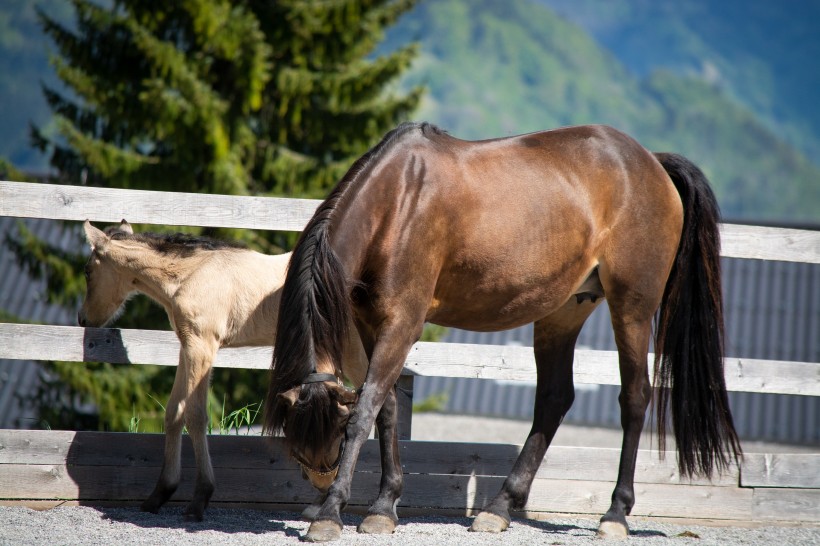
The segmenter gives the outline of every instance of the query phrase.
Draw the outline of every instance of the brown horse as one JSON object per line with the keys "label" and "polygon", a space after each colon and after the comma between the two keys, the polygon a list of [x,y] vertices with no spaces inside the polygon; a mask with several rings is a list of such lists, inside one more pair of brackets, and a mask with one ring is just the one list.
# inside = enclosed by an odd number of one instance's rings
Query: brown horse
{"label": "brown horse", "polygon": [[[633,482],[639,438],[652,394],[647,362],[653,317],[660,308],[655,344],[659,415],[671,410],[681,475],[711,475],[742,455],[724,389],[718,205],[701,170],[680,155],[651,153],[625,134],[604,126],[582,126],[478,142],[461,141],[428,124],[404,124],[391,132],[352,167],[311,219],[294,251],[283,290],[277,339],[289,342],[275,346],[265,420],[267,432],[283,429],[293,454],[332,452],[340,458],[338,475],[305,538],[314,541],[333,540],[341,535],[340,511],[350,497],[352,473],[361,447],[375,421],[382,448],[382,476],[379,494],[359,529],[363,532],[392,532],[397,522],[395,507],[403,488],[395,429],[395,385],[412,344],[418,339],[425,322],[481,331],[502,330],[533,322],[537,385],[532,429],[500,492],[475,519],[470,530],[498,532],[509,526],[510,510],[524,508],[534,476],[560,423],[574,400],[573,369],[574,344],[583,323],[604,298],[608,301],[619,354],[623,440],[617,483],[598,532],[606,536],[626,536],[627,518],[635,501]],[[312,373],[337,373],[347,336],[345,329],[351,314],[370,361],[365,382],[346,427],[332,425],[344,421],[332,402],[339,387],[335,382],[304,382]],[[658,418],[659,436],[663,443],[665,418]]]}
{"label": "brown horse", "polygon": [[[165,442],[164,463],[155,489],[141,506],[142,510],[156,513],[175,491],[180,481],[181,434],[183,426],[187,427],[194,448],[197,470],[194,496],[184,512],[186,519],[200,521],[215,487],[215,482],[206,439],[208,421],[207,400],[212,364],[220,347],[271,346],[275,334],[281,291],[290,254],[265,255],[227,241],[181,234],[136,233],[124,219],[121,224],[101,231],[86,221],[84,227],[92,252],[85,268],[87,293],[77,318],[81,326],[104,326],[116,318],[131,295],[142,292],[164,307],[181,346],[179,362],[165,416]],[[357,385],[363,382],[366,362],[359,342],[354,339],[346,343],[351,353],[340,373]],[[318,487],[326,489],[332,480],[332,475],[313,480]]]}

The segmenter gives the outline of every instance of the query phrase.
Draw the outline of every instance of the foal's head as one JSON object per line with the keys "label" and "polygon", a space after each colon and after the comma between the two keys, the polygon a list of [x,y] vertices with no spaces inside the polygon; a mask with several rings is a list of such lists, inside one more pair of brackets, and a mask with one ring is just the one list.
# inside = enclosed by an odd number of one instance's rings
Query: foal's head
{"label": "foal's head", "polygon": [[133,229],[124,219],[118,226],[109,228],[104,231],[97,229],[87,221],[83,225],[92,253],[85,267],[85,275],[87,288],[86,295],[78,315],[78,322],[80,326],[102,327],[116,319],[129,296],[134,293],[133,287],[127,278],[114,267],[110,255],[112,240],[133,235]]}

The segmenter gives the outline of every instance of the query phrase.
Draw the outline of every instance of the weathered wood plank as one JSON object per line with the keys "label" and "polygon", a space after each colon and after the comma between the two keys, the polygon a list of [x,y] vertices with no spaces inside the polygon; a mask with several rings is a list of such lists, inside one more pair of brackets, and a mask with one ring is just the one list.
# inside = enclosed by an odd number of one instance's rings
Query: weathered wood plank
{"label": "weathered wood plank", "polygon": [[745,456],[742,466],[740,485],[744,487],[781,487],[816,489],[820,489],[820,454],[763,454],[753,453]]}
{"label": "weathered wood plank", "polygon": [[129,222],[151,224],[301,231],[321,201],[316,200],[169,192],[26,183],[0,181],[0,215],[4,216],[84,221],[88,219],[98,222],[118,222],[125,217]]}
{"label": "weathered wood plank", "polygon": [[[83,328],[77,327],[0,323],[0,358],[31,360],[59,360],[79,362],[101,361],[115,363],[177,365],[179,344],[173,332],[144,330]],[[536,381],[536,370],[531,348],[523,347],[419,342],[412,347],[405,365],[405,372],[418,375],[528,381]],[[820,396],[820,363],[727,358],[725,362],[727,388],[733,391],[756,392]],[[574,382],[581,384],[620,384],[616,351],[577,350],[574,367]],[[254,347],[250,348],[223,348],[219,352],[214,366],[256,369],[266,369],[270,367],[272,347]]]}
{"label": "weathered wood plank", "polygon": [[[0,181],[0,216],[46,218],[82,221],[86,219],[102,222],[119,222],[123,217],[134,223],[301,231],[320,202],[313,200],[150,191]],[[725,224],[721,225],[722,255],[730,257],[820,263],[820,232],[804,230]]]}
{"label": "weathered wood plank", "polygon": [[722,224],[720,228],[721,236],[721,255],[725,257],[813,263],[820,263],[820,232],[794,229],[739,225],[735,224]]}
{"label": "weathered wood plank", "polygon": [[[153,468],[157,474],[162,464],[164,436],[159,434],[140,434],[95,432],[0,430],[0,464],[20,464],[142,467]],[[405,473],[420,474],[468,475],[504,477],[509,473],[522,446],[498,444],[402,441],[399,445],[402,466]],[[287,455],[281,440],[257,436],[212,435],[207,439],[214,468],[250,469],[295,471],[298,467]],[[588,448],[552,446],[535,477],[545,479],[585,480],[615,483],[620,450],[607,448]],[[664,460],[659,460],[655,451],[639,450],[635,479],[638,483],[719,485],[736,486],[738,482],[737,468],[711,482],[704,479],[680,480],[672,453]],[[370,439],[363,447],[356,468],[358,472],[380,473],[381,469],[378,442]],[[183,436],[182,468],[196,467],[189,436]]]}
{"label": "weathered wood plank", "polygon": [[780,521],[803,521],[820,522],[820,489],[791,489],[769,488],[754,488],[752,517],[757,520]]}
{"label": "weathered wood plank", "polygon": [[[129,501],[144,499],[150,493],[157,476],[156,469],[140,467],[98,467],[54,465],[4,465],[0,478],[0,499],[45,499]],[[637,484],[634,515],[732,519],[750,519],[753,490],[726,487],[647,484]],[[308,504],[316,497],[316,491],[295,471],[220,468],[215,469],[217,488],[213,498],[214,502],[260,502]],[[400,506],[441,509],[481,509],[498,491],[505,479],[496,476],[405,474],[405,485]],[[542,479],[535,478],[526,511],[588,513],[601,514],[607,510],[613,486],[611,482]],[[353,478],[350,505],[369,505],[376,496],[380,478],[377,473],[357,472]],[[178,501],[191,499],[193,491],[193,476],[188,472],[173,499]]]}

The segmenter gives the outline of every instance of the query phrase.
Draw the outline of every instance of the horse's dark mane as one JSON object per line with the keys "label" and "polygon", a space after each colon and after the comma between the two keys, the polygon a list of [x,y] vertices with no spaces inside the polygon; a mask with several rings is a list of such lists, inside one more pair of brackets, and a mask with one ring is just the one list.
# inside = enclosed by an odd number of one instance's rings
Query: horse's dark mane
{"label": "horse's dark mane", "polygon": [[117,226],[105,228],[104,232],[115,240],[133,240],[144,244],[158,253],[181,256],[187,256],[199,251],[214,251],[230,249],[247,249],[245,245],[236,241],[218,239],[202,236],[198,236],[182,233],[162,233],[144,232],[131,234],[122,230]]}
{"label": "horse's dark mane", "polygon": [[323,383],[302,384],[305,378],[315,371],[319,358],[340,366],[350,324],[350,293],[341,263],[328,243],[328,233],[335,211],[343,200],[348,188],[381,157],[409,133],[419,131],[425,136],[444,134],[439,128],[426,123],[403,123],[386,134],[379,143],[354,162],[345,175],[317,210],[303,232],[294,250],[282,292],[269,388],[266,400],[264,430],[273,434],[285,427],[288,406],[279,399],[279,395],[298,385],[302,386],[294,417],[298,416],[298,425],[291,417],[286,436],[288,443],[301,449],[321,449],[328,440],[326,434],[333,430],[336,418],[330,392]]}

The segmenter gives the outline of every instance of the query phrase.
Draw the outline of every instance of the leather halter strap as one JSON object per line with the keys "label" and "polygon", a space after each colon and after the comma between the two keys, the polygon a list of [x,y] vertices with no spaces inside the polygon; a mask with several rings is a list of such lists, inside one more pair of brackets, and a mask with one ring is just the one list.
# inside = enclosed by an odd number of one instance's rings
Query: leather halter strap
{"label": "leather halter strap", "polygon": [[330,381],[338,383],[339,381],[338,377],[334,374],[328,373],[311,373],[304,379],[302,384],[306,384],[320,382]]}

